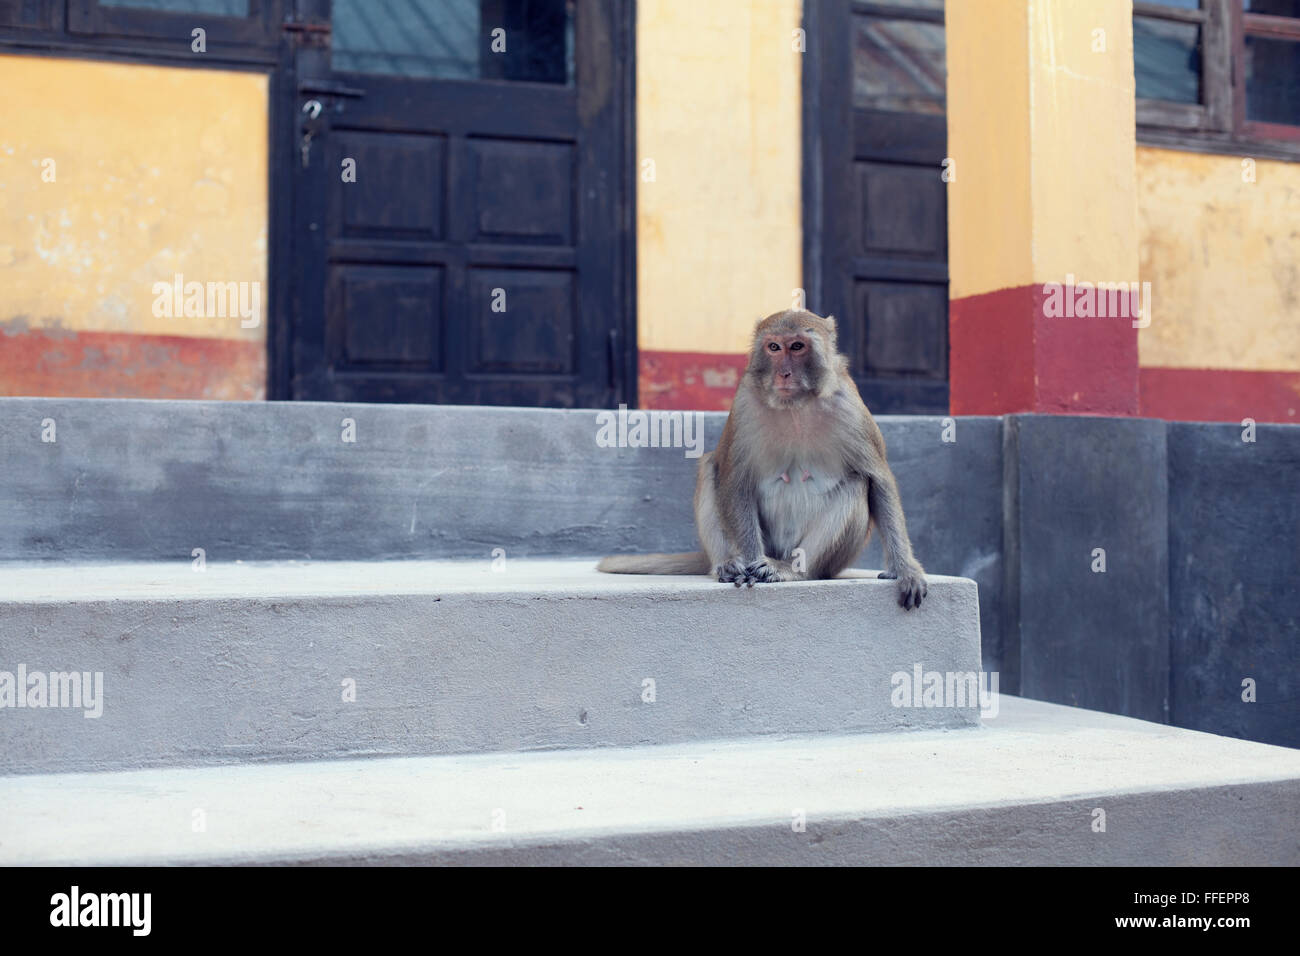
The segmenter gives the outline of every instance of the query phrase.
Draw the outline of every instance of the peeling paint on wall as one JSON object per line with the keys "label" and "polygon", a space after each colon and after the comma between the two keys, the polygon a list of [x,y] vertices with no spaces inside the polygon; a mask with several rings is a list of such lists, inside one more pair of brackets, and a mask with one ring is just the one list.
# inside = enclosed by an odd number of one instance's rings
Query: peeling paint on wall
{"label": "peeling paint on wall", "polygon": [[[0,126],[0,367],[0,394],[92,395],[99,394],[144,397],[264,397],[266,316],[253,328],[243,328],[239,315],[168,315],[155,308],[155,283],[172,283],[176,275],[201,283],[256,283],[267,302],[267,77],[262,74],[196,70],[39,57],[0,56],[0,89],[5,90],[4,122]],[[76,343],[71,351],[54,348],[57,342]],[[195,339],[181,349],[172,340]]]}
{"label": "peeling paint on wall", "polygon": [[1139,334],[1140,363],[1144,367],[1228,369],[1246,371],[1300,371],[1300,164],[1265,160],[1253,161],[1253,182],[1243,177],[1243,158],[1142,147],[1137,152],[1141,278],[1152,286],[1152,323]]}

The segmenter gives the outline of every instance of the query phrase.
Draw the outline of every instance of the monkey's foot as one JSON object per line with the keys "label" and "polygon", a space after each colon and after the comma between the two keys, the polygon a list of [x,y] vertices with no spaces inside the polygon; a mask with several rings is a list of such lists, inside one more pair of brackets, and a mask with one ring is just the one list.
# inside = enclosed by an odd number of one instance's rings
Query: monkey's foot
{"label": "monkey's foot", "polygon": [[775,566],[766,558],[760,558],[746,566],[746,573],[752,581],[759,583],[777,583],[787,579],[782,573],[779,568]]}
{"label": "monkey's foot", "polygon": [[775,583],[789,579],[770,560],[765,557],[746,564],[736,557],[717,567],[716,572],[719,582],[732,583],[738,588],[742,586],[751,587],[756,583]]}
{"label": "monkey's foot", "polygon": [[744,585],[752,587],[754,582],[748,572],[747,567],[740,559],[733,558],[718,566],[715,572],[720,583],[733,583],[738,588]]}
{"label": "monkey's foot", "polygon": [[908,610],[919,607],[923,599],[929,591],[923,571],[918,567],[908,569],[901,573],[897,571],[883,571],[878,575],[879,579],[899,580],[898,589],[899,593],[898,602],[901,607]]}

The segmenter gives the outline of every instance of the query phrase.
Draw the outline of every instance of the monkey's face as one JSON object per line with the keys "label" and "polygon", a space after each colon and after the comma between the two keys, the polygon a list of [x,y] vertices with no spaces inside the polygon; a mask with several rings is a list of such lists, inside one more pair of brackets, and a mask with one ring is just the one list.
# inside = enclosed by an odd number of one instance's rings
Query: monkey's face
{"label": "monkey's face", "polygon": [[801,332],[793,334],[768,334],[761,339],[761,353],[766,360],[765,378],[770,394],[781,404],[794,403],[816,392],[820,386],[822,365],[817,356],[816,341],[809,335]]}

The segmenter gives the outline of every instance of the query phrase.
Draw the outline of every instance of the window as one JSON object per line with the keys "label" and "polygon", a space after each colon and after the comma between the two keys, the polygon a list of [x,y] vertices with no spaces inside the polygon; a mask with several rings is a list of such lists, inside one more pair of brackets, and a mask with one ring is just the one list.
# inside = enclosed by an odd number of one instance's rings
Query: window
{"label": "window", "polygon": [[1133,35],[1139,140],[1147,143],[1300,159],[1300,0],[1134,0]]}
{"label": "window", "polygon": [[852,6],[853,103],[855,108],[944,115],[946,95],[946,51],[942,0],[893,0],[885,5],[860,2]]}
{"label": "window", "polygon": [[574,78],[574,0],[344,0],[333,0],[331,46],[333,68],[338,71],[442,79],[523,81],[572,85]]}
{"label": "window", "polygon": [[67,0],[67,29],[74,35],[142,41],[161,41],[188,54],[194,28],[203,28],[208,49],[239,59],[259,57],[250,51],[274,49],[279,40],[282,8],[288,8],[289,0]]}

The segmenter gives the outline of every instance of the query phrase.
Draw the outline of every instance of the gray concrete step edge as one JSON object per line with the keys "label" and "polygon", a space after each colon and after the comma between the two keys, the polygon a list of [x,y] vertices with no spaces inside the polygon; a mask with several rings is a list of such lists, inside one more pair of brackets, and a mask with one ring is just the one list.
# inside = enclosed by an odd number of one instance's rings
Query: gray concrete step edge
{"label": "gray concrete step edge", "polygon": [[543,753],[401,758],[0,778],[0,864],[421,863],[470,864],[1004,864],[1239,865],[1300,863],[1300,840],[1294,825],[1300,805],[1300,752],[1039,702],[1003,697],[999,714],[975,730],[708,741],[677,745]]}
{"label": "gray concrete step edge", "polygon": [[100,715],[87,720],[84,708],[0,708],[0,773],[24,773],[357,756],[518,751],[663,743],[746,735],[862,732],[976,725],[979,706],[974,696],[907,701],[896,693],[917,674],[974,675],[981,669],[977,588],[971,580],[933,576],[924,606],[909,612],[897,607],[895,582],[865,576],[737,589],[700,577],[670,578],[600,574],[587,560],[507,561],[500,572],[486,562],[339,562],[209,565],[199,574],[189,564],[0,566],[0,671],[74,673],[102,684]]}

